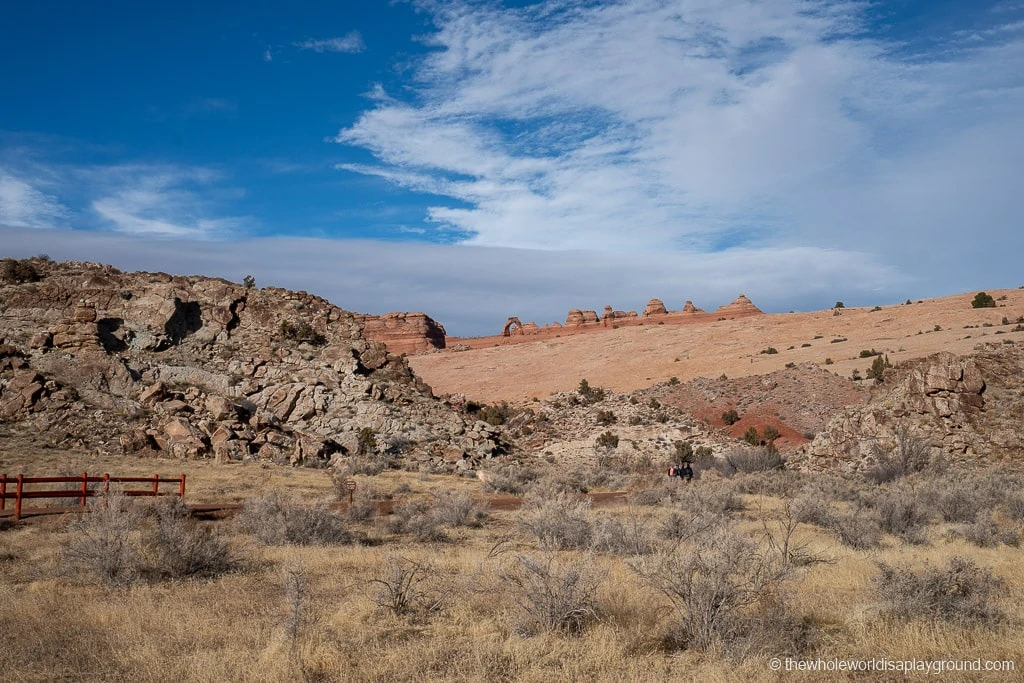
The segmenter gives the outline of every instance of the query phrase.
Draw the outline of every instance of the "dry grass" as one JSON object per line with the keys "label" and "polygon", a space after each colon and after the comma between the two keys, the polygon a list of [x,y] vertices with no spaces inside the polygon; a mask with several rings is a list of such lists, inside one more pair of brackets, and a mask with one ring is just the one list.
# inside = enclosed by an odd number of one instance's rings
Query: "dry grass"
{"label": "dry grass", "polygon": [[[936,515],[928,522],[928,544],[913,545],[887,533],[875,549],[859,550],[839,544],[828,530],[803,522],[791,523],[786,501],[766,494],[738,494],[723,488],[689,501],[667,501],[637,509],[572,510],[593,527],[613,536],[635,524],[651,527],[655,553],[637,561],[654,562],[672,552],[698,583],[713,579],[743,591],[752,575],[714,555],[692,563],[694,547],[715,548],[716,526],[684,539],[655,534],[672,514],[728,520],[754,567],[764,562],[766,581],[754,581],[755,599],[738,603],[727,628],[711,634],[708,650],[680,647],[680,611],[664,593],[647,586],[629,567],[631,551],[542,550],[538,536],[519,526],[525,512],[492,511],[483,527],[459,526],[457,541],[439,545],[391,534],[376,520],[345,522],[366,544],[331,546],[259,546],[229,523],[216,523],[245,562],[241,570],[213,577],[136,582],[129,587],[110,586],[85,574],[67,576],[58,561],[60,548],[74,535],[66,520],[48,518],[0,530],[0,650],[10,680],[256,681],[277,680],[364,681],[614,681],[767,679],[771,656],[1012,659],[1024,650],[1024,552],[1004,545],[981,547],[948,532],[949,524]],[[985,624],[938,618],[897,617],[876,591],[880,563],[921,573],[926,566],[945,568],[960,555],[1002,583],[982,601],[1003,615],[1001,621]],[[404,612],[379,608],[374,579],[392,581],[395,567],[429,566],[440,584],[416,584],[427,593],[421,607]],[[764,539],[765,521],[777,540],[784,529],[791,545],[830,562],[788,566],[776,582],[772,547]],[[422,481],[414,477],[400,481],[421,497],[442,482],[463,486],[457,478]],[[566,600],[542,601],[548,586]],[[786,680],[813,681],[815,675],[790,673]],[[329,497],[332,487],[326,477],[319,495]],[[721,504],[729,496],[737,496],[743,505]],[[836,509],[852,509],[848,501],[831,502]]]}

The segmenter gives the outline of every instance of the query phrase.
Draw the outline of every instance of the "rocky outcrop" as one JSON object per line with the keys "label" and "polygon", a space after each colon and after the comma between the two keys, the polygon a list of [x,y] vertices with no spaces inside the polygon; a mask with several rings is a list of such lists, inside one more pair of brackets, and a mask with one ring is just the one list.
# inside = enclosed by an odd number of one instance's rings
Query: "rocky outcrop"
{"label": "rocky outcrop", "polygon": [[866,406],[844,410],[834,418],[806,449],[805,465],[812,468],[840,467],[848,469],[859,469],[870,465],[874,445],[892,442],[900,430],[906,430],[914,436],[928,440],[934,450],[954,458],[971,460],[1019,457],[1024,448],[1024,351],[1013,345],[982,346],[973,355],[962,357],[943,352],[887,372],[884,382]]}
{"label": "rocky outcrop", "polygon": [[739,317],[763,313],[760,309],[755,306],[742,292],[737,298],[730,303],[719,307],[714,313],[720,317],[727,317],[725,318]]}
{"label": "rocky outcrop", "polygon": [[704,312],[702,309],[695,307],[691,300],[686,300],[683,308],[680,313],[689,314],[695,314]]}
{"label": "rocky outcrop", "polygon": [[566,320],[564,324],[564,328],[579,327],[599,323],[599,319],[596,312],[592,310],[571,309],[567,314]]}
{"label": "rocky outcrop", "polygon": [[648,301],[648,302],[643,311],[642,316],[645,318],[652,316],[666,315],[668,312],[662,300],[654,298]]}
{"label": "rocky outcrop", "polygon": [[619,321],[638,318],[637,311],[614,311],[610,305],[606,305],[601,320],[603,325],[608,326]]}
{"label": "rocky outcrop", "polygon": [[[361,318],[311,294],[274,288],[253,289],[218,279],[149,273],[122,273],[106,265],[34,261],[42,281],[0,286],[0,418],[5,423],[4,438],[59,447],[72,446],[111,452],[145,452],[181,458],[256,459],[320,465],[367,449],[359,434],[369,429],[380,455],[413,467],[452,469],[451,456],[471,464],[496,455],[508,447],[497,429],[461,414],[434,398],[429,388],[413,375],[404,358],[389,352],[384,342],[364,337]],[[443,337],[443,329],[421,313],[378,317],[379,329],[395,333],[393,342],[422,346],[422,339]]]}
{"label": "rocky outcrop", "polygon": [[381,316],[367,315],[355,315],[356,320],[362,324],[364,337],[371,340],[382,342],[390,353],[399,354],[408,354],[444,348],[446,331],[442,325],[424,313],[416,312],[414,313],[389,313]]}

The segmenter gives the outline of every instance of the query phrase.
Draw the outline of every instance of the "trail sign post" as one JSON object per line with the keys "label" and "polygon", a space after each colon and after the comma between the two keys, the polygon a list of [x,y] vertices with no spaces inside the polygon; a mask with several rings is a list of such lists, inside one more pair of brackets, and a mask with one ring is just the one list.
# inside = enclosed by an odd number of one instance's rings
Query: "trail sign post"
{"label": "trail sign post", "polygon": [[350,505],[353,501],[353,495],[356,488],[356,482],[353,480],[346,480],[344,483],[344,487],[348,492]]}

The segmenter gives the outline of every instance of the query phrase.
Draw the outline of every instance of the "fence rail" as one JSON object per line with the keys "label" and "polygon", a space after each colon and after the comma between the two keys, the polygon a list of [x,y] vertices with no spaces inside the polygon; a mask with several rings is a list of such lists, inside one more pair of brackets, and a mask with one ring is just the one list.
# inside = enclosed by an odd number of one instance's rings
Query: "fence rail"
{"label": "fence rail", "polygon": [[[79,476],[65,477],[25,477],[22,473],[12,478],[5,474],[0,474],[0,511],[6,511],[7,499],[15,500],[14,519],[19,521],[22,516],[22,501],[26,499],[65,498],[78,498],[80,506],[85,507],[87,498],[110,493],[110,483],[146,483],[151,485],[144,489],[122,490],[119,494],[129,496],[146,496],[177,495],[184,498],[186,478],[185,474],[172,478],[162,477],[158,474],[148,477],[118,477],[107,474],[90,476],[86,471]],[[80,484],[76,489],[24,490],[29,484]],[[160,484],[178,484],[178,491],[160,491]],[[102,484],[102,491],[96,487],[90,487],[90,484]],[[7,489],[12,483],[16,489],[12,492]]]}

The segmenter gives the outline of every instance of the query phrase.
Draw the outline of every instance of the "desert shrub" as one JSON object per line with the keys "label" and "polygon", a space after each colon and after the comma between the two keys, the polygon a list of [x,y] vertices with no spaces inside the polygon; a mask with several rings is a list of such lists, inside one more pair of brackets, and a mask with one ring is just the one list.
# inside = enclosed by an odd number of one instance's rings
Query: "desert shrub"
{"label": "desert shrub", "polygon": [[778,350],[773,347],[770,346],[765,349],[762,350],[758,353],[763,354],[774,355],[779,353]]}
{"label": "desert shrub", "polygon": [[731,521],[725,512],[713,510],[712,506],[698,505],[679,505],[660,521],[657,530],[657,536],[675,542],[693,540],[730,525]]}
{"label": "desert shrub", "polygon": [[786,611],[782,596],[782,589],[788,570],[749,539],[729,529],[722,529],[691,546],[678,545],[671,550],[631,561],[630,565],[643,584],[665,596],[672,607],[678,641],[685,648],[704,651],[717,647],[729,649],[752,639],[767,639],[768,634],[758,627],[765,622],[760,618],[769,607],[777,612]]}
{"label": "desert shrub", "polygon": [[680,385],[680,381],[678,377],[674,376],[673,376],[668,380],[668,384],[672,386]]}
{"label": "desert shrub", "polygon": [[264,495],[245,501],[237,522],[241,530],[254,536],[261,542],[268,545],[331,545],[351,543],[354,537],[345,527],[340,517],[324,504],[307,504],[272,491]]}
{"label": "desert shrub", "polygon": [[246,274],[243,279],[243,285],[246,289],[250,289],[254,288],[256,283],[255,278],[250,274]]}
{"label": "desert shrub", "polygon": [[535,485],[539,490],[550,490],[572,494],[578,494],[587,493],[596,488],[607,485],[611,479],[612,474],[609,470],[611,465],[619,463],[628,469],[628,462],[610,455],[601,455],[599,459],[599,467],[578,466],[567,469],[557,469],[541,478]]}
{"label": "desert shrub", "polygon": [[479,504],[475,502],[470,494],[464,492],[444,491],[434,495],[434,505],[432,513],[439,522],[449,527],[470,527],[477,528],[482,526],[487,517],[486,504]]}
{"label": "desert shrub", "polygon": [[605,397],[606,393],[604,389],[590,386],[586,379],[581,379],[577,392],[579,399],[586,405],[591,405],[602,401]]}
{"label": "desert shrub", "polygon": [[558,632],[574,635],[580,634],[598,617],[597,591],[605,577],[596,567],[592,558],[586,556],[573,560],[558,561],[553,553],[541,556],[524,554],[516,557],[515,561],[500,570],[499,577],[515,605],[519,620],[518,629],[525,634]]}
{"label": "desert shrub", "polygon": [[513,465],[496,465],[483,470],[486,476],[481,488],[484,493],[505,493],[515,495],[522,495],[528,487],[540,478],[540,473],[532,468]]}
{"label": "desert shrub", "polygon": [[884,382],[884,376],[885,370],[893,367],[886,356],[884,357],[878,354],[874,359],[866,374],[867,379],[874,379],[878,383]]}
{"label": "desert shrub", "polygon": [[836,309],[842,309],[846,307],[842,301],[837,301],[833,308]]}
{"label": "desert shrub", "polygon": [[742,439],[748,444],[752,446],[757,446],[760,441],[760,436],[756,427],[750,425],[744,433]]}
{"label": "desert shrub", "polygon": [[143,566],[141,544],[137,531],[142,519],[138,508],[129,504],[126,498],[117,494],[89,500],[89,512],[76,518],[68,527],[69,534],[60,551],[61,565],[76,573],[82,572],[93,575],[107,585],[116,586],[128,584],[137,579]]}
{"label": "desert shrub", "polygon": [[884,531],[900,538],[906,542],[917,545],[926,542],[925,535],[926,529],[931,517],[930,509],[922,503],[919,495],[908,487],[891,487],[881,493],[876,502],[880,527]]}
{"label": "desert shrub", "polygon": [[866,550],[878,547],[882,540],[880,523],[877,518],[868,508],[861,506],[856,506],[849,510],[836,511],[830,512],[825,520],[825,528],[831,531],[842,544],[856,550]]}
{"label": "desert shrub", "polygon": [[596,552],[618,555],[642,555],[652,552],[654,546],[651,530],[652,521],[650,515],[639,515],[631,512],[624,515],[603,514],[596,516],[593,521],[591,547]]}
{"label": "desert shrub", "polygon": [[678,463],[690,462],[694,457],[694,453],[692,445],[689,441],[678,440],[673,443],[675,454],[675,461]]}
{"label": "desert shrub", "polygon": [[815,525],[822,528],[827,528],[831,515],[831,500],[822,491],[806,491],[793,499],[792,510],[794,515],[799,522]]}
{"label": "desert shrub", "polygon": [[995,602],[1003,588],[1003,581],[992,574],[991,570],[978,567],[971,559],[953,556],[945,567],[926,566],[916,571],[909,567],[895,567],[880,562],[874,581],[874,588],[886,612],[897,620],[919,619],[949,622],[960,625],[976,624],[991,626],[1003,621],[1003,614]]}
{"label": "desert shrub", "polygon": [[978,482],[970,478],[943,478],[932,483],[931,496],[935,508],[946,522],[961,523],[973,523],[981,512],[996,502],[985,498],[978,489]]}
{"label": "desert shrub", "polygon": [[996,307],[996,301],[992,296],[983,291],[977,293],[971,303],[972,308],[992,308]]}
{"label": "desert shrub", "polygon": [[732,512],[737,512],[744,509],[742,498],[737,493],[736,489],[731,482],[708,478],[702,481],[700,486],[688,487],[687,495],[680,497],[678,504],[681,508],[692,511],[725,516]]}
{"label": "desert shrub", "polygon": [[769,443],[773,442],[781,436],[781,433],[774,427],[770,425],[766,425],[762,432],[763,439]]}
{"label": "desert shrub", "polygon": [[601,426],[607,426],[617,422],[617,418],[614,412],[610,410],[598,410],[596,417],[596,423]]}
{"label": "desert shrub", "polygon": [[13,284],[17,284],[35,282],[39,281],[41,277],[34,264],[28,259],[20,260],[9,258],[5,258],[0,263],[0,278],[4,283]]}
{"label": "desert shrub", "polygon": [[590,544],[592,533],[590,514],[590,502],[565,493],[540,490],[534,489],[526,496],[525,503],[519,515],[518,525],[525,531],[535,536],[542,548],[557,550],[586,547]]}
{"label": "desert shrub", "polygon": [[146,506],[131,503],[124,497],[116,494],[90,500],[89,513],[78,518],[69,527],[70,536],[61,549],[60,558],[65,569],[92,574],[108,585],[126,585],[138,579],[167,579],[217,575],[230,570],[236,565],[229,542],[218,533],[187,518],[184,505],[177,499]]}
{"label": "desert shrub", "polygon": [[731,450],[717,461],[717,468],[724,476],[731,476],[737,473],[765,472],[784,469],[785,462],[781,454],[773,447],[739,447]]}
{"label": "desert shrub", "polygon": [[1014,547],[1018,546],[1020,542],[1019,534],[1016,528],[1006,526],[999,523],[990,511],[982,510],[978,514],[974,522],[963,529],[960,534],[974,545],[985,548],[1003,545]]}
{"label": "desert shrub", "polygon": [[284,339],[301,343],[306,343],[316,346],[323,346],[327,344],[327,338],[322,334],[318,332],[305,320],[295,323],[285,320],[280,323],[279,328],[279,332]]}
{"label": "desert shrub", "polygon": [[861,350],[859,354],[859,358],[869,358],[882,355],[882,352],[877,351],[873,348],[869,350]]}
{"label": "desert shrub", "polygon": [[888,482],[926,469],[931,461],[931,447],[927,440],[914,436],[904,424],[896,429],[891,443],[885,444],[876,440],[872,445],[872,455],[876,464],[865,472],[866,477],[876,483]]}
{"label": "desert shrub", "polygon": [[515,411],[504,401],[491,405],[482,405],[471,401],[466,404],[466,411],[474,415],[476,418],[494,426],[504,425],[515,416]]}
{"label": "desert shrub", "polygon": [[443,577],[432,563],[418,561],[395,555],[389,555],[382,568],[367,583],[367,595],[378,608],[388,611],[397,616],[425,616],[440,610],[451,595],[450,587],[443,581]]}
{"label": "desert shrub", "polygon": [[617,448],[619,444],[619,436],[609,431],[606,431],[598,436],[595,443],[597,447],[608,450]]}
{"label": "desert shrub", "polygon": [[[347,508],[345,514],[346,519],[351,522],[365,522],[375,518],[377,514],[377,492],[373,486],[364,485],[357,488],[352,494],[352,501]],[[339,486],[337,490],[338,497],[347,500],[349,491]]]}
{"label": "desert shrub", "polygon": [[409,500],[396,507],[388,523],[389,530],[393,533],[409,533],[417,542],[444,542],[449,540],[442,521],[435,512],[432,505],[427,500]]}
{"label": "desert shrub", "polygon": [[152,532],[144,536],[143,545],[149,571],[165,578],[178,578],[198,576],[214,576],[230,571],[235,563],[228,540],[209,527],[200,526],[195,520],[187,518],[187,510],[179,498],[163,501],[154,506]]}
{"label": "desert shrub", "polygon": [[766,495],[781,498],[790,498],[797,493],[802,483],[802,478],[798,473],[786,470],[768,470],[770,471],[748,473],[734,478],[736,489],[739,493]]}

